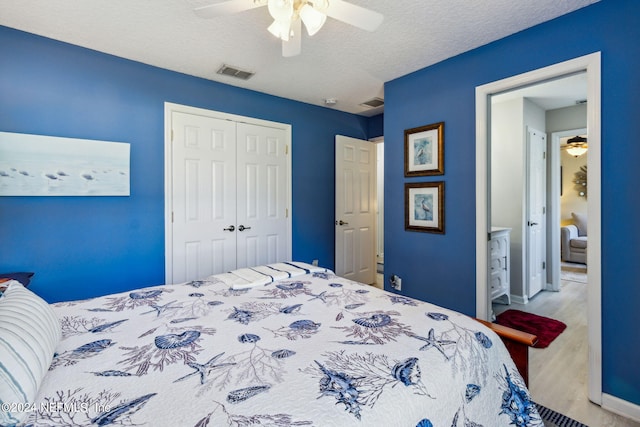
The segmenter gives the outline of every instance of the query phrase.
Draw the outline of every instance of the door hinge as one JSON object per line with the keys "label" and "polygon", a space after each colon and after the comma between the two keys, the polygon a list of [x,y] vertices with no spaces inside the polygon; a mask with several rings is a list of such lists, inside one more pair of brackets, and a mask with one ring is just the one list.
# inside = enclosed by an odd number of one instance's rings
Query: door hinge
{"label": "door hinge", "polygon": [[546,262],[543,261],[542,264],[542,269],[545,270],[546,268]]}
{"label": "door hinge", "polygon": [[285,155],[288,155],[288,145],[285,145]]}
{"label": "door hinge", "polygon": [[174,140],[174,131],[175,130],[171,129],[171,135],[170,139],[171,137],[171,142],[175,141]]}
{"label": "door hinge", "polygon": [[543,159],[546,159],[546,152],[543,152]]}
{"label": "door hinge", "polygon": [[546,214],[546,207],[542,207],[542,214]]}
{"label": "door hinge", "polygon": [[171,215],[171,221],[173,224],[174,220],[174,213],[172,210]]}
{"label": "door hinge", "polygon": [[288,218],[289,214],[288,212],[288,208],[285,208],[285,218]]}

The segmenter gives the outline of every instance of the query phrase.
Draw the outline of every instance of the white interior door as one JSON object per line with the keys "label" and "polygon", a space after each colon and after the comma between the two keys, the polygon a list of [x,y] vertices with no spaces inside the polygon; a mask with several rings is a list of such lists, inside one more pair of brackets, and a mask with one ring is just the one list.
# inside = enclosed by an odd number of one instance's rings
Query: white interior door
{"label": "white interior door", "polygon": [[169,283],[178,283],[202,278],[212,274],[236,268],[236,234],[234,230],[236,222],[236,130],[234,122],[196,115],[173,112],[171,117],[173,133],[172,152],[172,196],[173,230],[172,255],[173,273]]}
{"label": "white interior door", "polygon": [[238,190],[237,211],[237,268],[279,262],[287,260],[287,245],[289,240],[287,229],[287,148],[284,130],[250,124],[237,123],[237,186]]}
{"label": "white interior door", "polygon": [[527,294],[530,299],[545,287],[546,281],[546,195],[546,135],[542,132],[532,129],[527,129],[527,202],[526,209],[527,223],[526,232],[527,236],[526,263]]}
{"label": "white interior door", "polygon": [[336,153],[335,168],[336,172],[335,231],[335,266],[337,275],[360,282],[370,284],[375,283],[376,273],[376,249],[375,240],[376,202],[375,180],[376,166],[376,148],[375,144],[362,140],[336,135]]}

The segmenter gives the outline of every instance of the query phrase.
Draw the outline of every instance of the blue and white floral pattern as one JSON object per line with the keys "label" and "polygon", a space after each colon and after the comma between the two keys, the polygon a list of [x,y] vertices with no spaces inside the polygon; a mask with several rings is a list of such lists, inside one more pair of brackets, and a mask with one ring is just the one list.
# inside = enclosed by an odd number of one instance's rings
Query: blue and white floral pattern
{"label": "blue and white floral pattern", "polygon": [[317,271],[238,291],[212,278],[182,284],[151,287],[78,302],[53,304],[63,329],[63,338],[25,425],[44,426],[134,425],[139,426],[343,426],[543,426],[521,378],[498,337],[479,323],[460,313],[337,277],[330,271]]}

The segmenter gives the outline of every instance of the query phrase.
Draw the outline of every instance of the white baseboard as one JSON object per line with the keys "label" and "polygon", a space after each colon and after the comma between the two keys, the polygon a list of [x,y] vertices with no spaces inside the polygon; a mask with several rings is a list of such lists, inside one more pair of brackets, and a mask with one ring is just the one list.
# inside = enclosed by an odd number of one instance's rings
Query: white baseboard
{"label": "white baseboard", "polygon": [[511,294],[511,302],[517,303],[523,305],[528,303],[528,299],[526,296],[522,296],[516,295]]}
{"label": "white baseboard", "polygon": [[631,419],[635,421],[640,422],[640,406],[608,394],[604,393],[602,395],[602,402],[601,407],[609,411],[623,416]]}

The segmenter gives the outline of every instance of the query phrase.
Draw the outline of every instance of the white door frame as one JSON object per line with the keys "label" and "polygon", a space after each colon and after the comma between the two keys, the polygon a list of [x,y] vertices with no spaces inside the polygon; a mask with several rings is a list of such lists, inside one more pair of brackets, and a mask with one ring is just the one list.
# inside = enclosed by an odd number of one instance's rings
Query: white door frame
{"label": "white door frame", "polygon": [[[547,158],[546,154],[548,150],[546,132],[527,126],[525,132],[525,156],[526,162],[525,169],[526,173],[525,184],[525,216],[523,226],[524,275],[525,279],[523,283],[524,297],[528,299],[532,298],[535,294],[531,295],[532,275],[532,270],[540,268],[542,270],[540,279],[541,281],[540,291],[545,289],[547,284],[547,270],[540,264],[537,265],[532,262],[538,254],[533,253],[532,248],[537,247],[540,251],[544,249],[544,255],[537,260],[546,264],[547,240],[547,222],[546,218],[547,190],[546,182],[547,176]],[[538,238],[538,245],[535,247],[535,240],[532,236],[532,227],[529,222],[537,215],[532,210],[530,203],[532,191],[532,167],[536,161],[544,166],[544,173],[542,179],[544,179],[544,186],[541,190],[544,194],[542,202],[544,207],[542,212],[538,212],[539,217],[540,235]],[[531,134],[541,134],[544,142],[544,157],[536,159],[532,155],[533,146],[531,140]]]}
{"label": "white door frame", "polygon": [[[368,284],[375,284],[377,275],[376,254],[377,220],[376,216],[377,208],[377,147],[375,142],[336,134],[335,139],[335,260],[335,270],[336,274],[346,278]],[[362,211],[362,197],[356,199],[353,203],[353,211],[346,215],[342,208],[345,208],[345,186],[341,184],[341,174],[345,169],[340,167],[346,164],[345,156],[338,149],[349,145],[356,146],[355,152],[365,146],[370,156],[366,165],[369,170],[368,191],[369,197],[367,201],[368,211]],[[353,245],[351,255],[360,255],[363,247],[369,252],[366,257],[368,261],[366,269],[362,270],[362,257],[352,257],[352,271],[347,271],[345,259],[349,257],[345,253],[346,245],[340,243],[341,239],[350,228]],[[356,168],[356,172],[362,172],[362,164],[358,152],[354,153],[351,165]],[[357,183],[352,188],[353,192],[362,195],[361,181],[360,176],[354,176],[353,181]],[[371,240],[368,245],[362,245],[367,234],[361,232],[363,226],[367,226]],[[343,223],[344,219],[349,220]]]}
{"label": "white door frame", "polygon": [[601,327],[602,323],[601,308],[601,120],[601,53],[598,52],[476,87],[476,317],[489,321],[491,305],[488,289],[488,232],[490,228],[490,205],[489,178],[490,104],[492,95],[499,93],[561,77],[578,72],[587,71],[587,117],[589,145],[588,170],[589,192],[587,213],[589,218],[589,247],[587,262],[589,267],[588,284],[588,302],[587,306],[589,351],[588,372],[588,398],[596,404],[602,404],[602,346]]}
{"label": "white door frame", "polygon": [[377,209],[376,232],[376,262],[384,264],[384,181],[384,136],[369,139],[369,141],[376,144],[377,153],[376,184],[376,192],[375,196]]}
{"label": "white door frame", "polygon": [[292,208],[292,167],[291,163],[292,155],[292,125],[231,114],[173,103],[164,102],[164,110],[165,140],[164,145],[165,171],[164,169],[165,184],[165,283],[170,283],[173,276],[173,267],[172,263],[173,245],[172,208],[173,204],[172,193],[172,178],[173,174],[172,157],[172,139],[171,118],[173,112],[177,112],[239,122],[280,129],[284,130],[289,155],[287,157],[287,199],[286,203],[288,212],[287,221],[287,260],[292,260],[292,219],[293,215]]}
{"label": "white door frame", "polygon": [[547,204],[547,264],[548,268],[547,283],[547,288],[544,290],[555,291],[560,291],[561,253],[561,239],[560,235],[561,211],[560,186],[561,182],[560,171],[561,156],[560,151],[560,139],[564,137],[587,134],[587,128],[582,128],[551,132],[551,137],[548,154],[548,172],[549,182],[547,188],[548,193]]}

